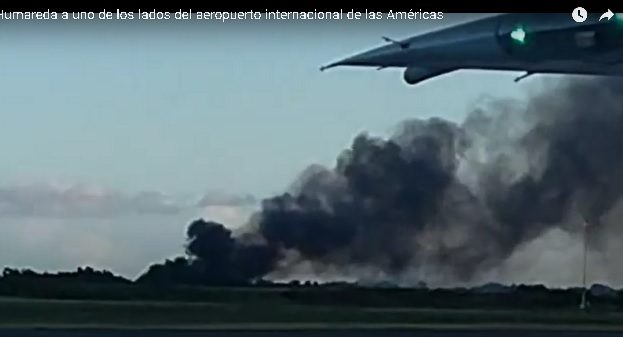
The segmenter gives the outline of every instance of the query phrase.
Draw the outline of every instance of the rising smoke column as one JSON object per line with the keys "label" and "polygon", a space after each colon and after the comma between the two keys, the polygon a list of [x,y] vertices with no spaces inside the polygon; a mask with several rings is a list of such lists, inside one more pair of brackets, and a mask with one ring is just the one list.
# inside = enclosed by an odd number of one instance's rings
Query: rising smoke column
{"label": "rising smoke column", "polygon": [[[573,233],[582,230],[581,217],[591,222],[591,237],[606,238],[613,223],[604,223],[607,214],[618,204],[623,191],[623,81],[616,79],[596,79],[582,78],[548,85],[542,92],[525,101],[494,100],[469,113],[464,122],[459,124],[438,118],[405,121],[391,138],[383,139],[362,134],[354,139],[351,146],[340,154],[333,168],[310,166],[288,192],[265,200],[242,234],[234,235],[221,224],[199,223],[189,229],[189,249],[197,266],[202,266],[204,276],[225,274],[238,279],[254,279],[269,275],[286,276],[302,265],[314,266],[307,273],[336,273],[360,279],[372,274],[391,280],[410,278],[412,282],[433,279],[439,282],[467,282],[503,264],[519,248],[555,228]],[[592,249],[600,249],[599,240],[591,240]]]}
{"label": "rising smoke column", "polygon": [[565,221],[576,213],[595,223],[617,202],[623,190],[623,87],[622,81],[609,79],[583,79],[551,86],[528,102],[498,101],[469,114],[464,123],[458,125],[437,118],[404,122],[395,136],[386,140],[360,135],[340,157],[332,170],[315,169],[305,174],[297,190],[264,201],[259,222],[259,231],[271,245],[299,253],[299,259],[340,268],[374,268],[392,277],[424,264],[431,266],[450,279],[468,280],[478,272],[499,265],[521,244],[537,237],[551,227],[575,228]]}
{"label": "rising smoke column", "polygon": [[257,279],[269,273],[274,267],[279,256],[276,248],[267,245],[234,237],[231,231],[222,224],[212,221],[197,219],[190,224],[186,232],[186,249],[187,257],[181,257],[150,266],[146,273],[140,276],[137,281],[141,283],[147,283],[163,285],[179,284],[196,285],[244,285],[251,280]]}
{"label": "rising smoke column", "polygon": [[560,85],[533,100],[525,111],[519,111],[523,120],[534,124],[515,144],[513,148],[517,153],[523,153],[522,160],[530,164],[525,174],[513,181],[504,181],[503,176],[512,169],[504,165],[504,156],[500,156],[480,173],[481,177],[480,184],[489,208],[494,212],[496,219],[508,229],[502,239],[512,246],[522,241],[535,237],[551,226],[566,226],[564,219],[575,214],[585,218],[592,224],[591,229],[599,232],[601,219],[621,197],[623,189],[623,83],[615,78],[574,82]]}
{"label": "rising smoke column", "polygon": [[307,174],[297,191],[265,200],[259,222],[259,231],[269,243],[283,248],[296,250],[302,258],[328,264],[347,266],[374,267],[391,274],[399,273],[413,263],[413,259],[417,256],[417,234],[423,231],[440,211],[446,190],[455,183],[454,173],[457,163],[457,149],[460,145],[460,131],[456,125],[439,119],[425,121],[410,121],[393,139],[384,140],[363,135],[356,137],[351,148],[342,153],[333,170],[318,170]]}

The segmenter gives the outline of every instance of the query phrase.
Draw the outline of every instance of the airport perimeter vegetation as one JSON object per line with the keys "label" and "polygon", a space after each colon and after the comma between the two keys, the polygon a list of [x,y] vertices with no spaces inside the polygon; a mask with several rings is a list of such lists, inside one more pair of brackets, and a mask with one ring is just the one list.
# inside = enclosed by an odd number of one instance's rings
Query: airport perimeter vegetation
{"label": "airport perimeter vegetation", "polygon": [[556,328],[593,328],[623,330],[623,294],[618,291],[593,291],[590,311],[581,311],[578,307],[582,289],[555,290],[540,286],[512,286],[490,285],[468,289],[441,289],[380,287],[365,287],[347,283],[321,284],[276,284],[266,283],[250,286],[156,286],[131,283],[64,282],[14,283],[0,280],[0,328],[96,328],[251,329],[374,328],[416,328],[421,327],[448,328],[456,327],[481,329],[486,326]]}

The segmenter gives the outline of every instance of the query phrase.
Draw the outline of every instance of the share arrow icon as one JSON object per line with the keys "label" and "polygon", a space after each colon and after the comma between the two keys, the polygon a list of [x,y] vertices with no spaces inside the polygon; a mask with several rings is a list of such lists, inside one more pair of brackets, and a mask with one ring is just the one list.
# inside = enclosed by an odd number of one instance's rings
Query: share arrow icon
{"label": "share arrow icon", "polygon": [[608,11],[602,14],[600,18],[599,17],[599,21],[602,21],[604,18],[608,20],[609,21],[614,15],[614,14],[609,8]]}

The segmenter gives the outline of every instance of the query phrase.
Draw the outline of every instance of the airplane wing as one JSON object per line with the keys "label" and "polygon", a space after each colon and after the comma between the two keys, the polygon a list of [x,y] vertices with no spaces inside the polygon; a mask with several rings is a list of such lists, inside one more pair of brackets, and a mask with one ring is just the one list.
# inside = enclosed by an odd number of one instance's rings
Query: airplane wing
{"label": "airplane wing", "polygon": [[375,67],[379,69],[388,68],[404,68],[404,81],[409,84],[415,84],[437,76],[461,69],[511,71],[521,71],[530,74],[540,73],[623,76],[623,15],[618,14],[613,16],[612,21],[599,21],[599,14],[592,13],[584,23],[575,23],[569,14],[523,14],[508,14],[486,18],[400,40],[383,37],[389,43],[324,66],[321,70],[342,66]]}
{"label": "airplane wing", "polygon": [[408,67],[404,72],[403,77],[404,81],[408,84],[413,85],[426,80],[448,73],[458,70],[458,68],[449,68],[419,67],[413,66],[415,67]]}

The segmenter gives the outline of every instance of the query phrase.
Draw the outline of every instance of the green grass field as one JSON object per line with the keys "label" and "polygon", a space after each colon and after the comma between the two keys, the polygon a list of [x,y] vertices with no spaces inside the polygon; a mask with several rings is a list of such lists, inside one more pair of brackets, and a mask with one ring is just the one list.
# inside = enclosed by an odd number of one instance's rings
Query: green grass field
{"label": "green grass field", "polygon": [[623,313],[586,313],[575,310],[561,311],[550,311],[476,310],[456,309],[452,310],[432,309],[397,308],[387,309],[354,307],[342,308],[286,304],[278,303],[254,303],[248,304],[152,302],[122,301],[86,301],[11,299],[0,299],[0,326],[22,327],[95,326],[104,327],[207,327],[284,326],[288,327],[305,326],[333,326],[402,327],[422,325],[450,326],[489,325],[531,325],[565,327],[595,326],[610,327],[623,327]]}

